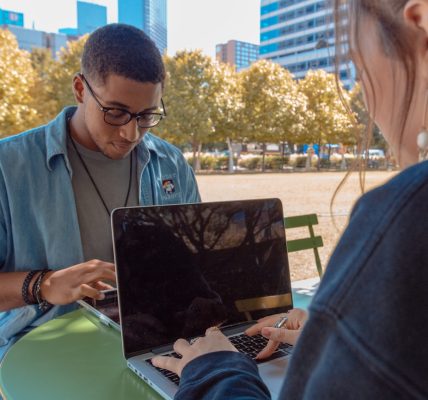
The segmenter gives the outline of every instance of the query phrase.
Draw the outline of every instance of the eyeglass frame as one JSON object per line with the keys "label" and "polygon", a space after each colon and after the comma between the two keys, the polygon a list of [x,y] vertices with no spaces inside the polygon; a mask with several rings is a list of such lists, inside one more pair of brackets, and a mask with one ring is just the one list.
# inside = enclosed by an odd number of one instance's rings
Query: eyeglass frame
{"label": "eyeglass frame", "polygon": [[[144,112],[136,113],[132,113],[125,109],[118,107],[104,107],[99,100],[83,73],[78,73],[78,75],[87,87],[91,95],[96,102],[99,108],[104,114],[104,122],[111,126],[123,126],[128,124],[131,120],[135,118],[137,122],[138,127],[143,128],[151,128],[158,125],[161,120],[167,116],[166,109],[162,98],[161,96],[162,113]],[[123,112],[129,115],[129,119],[126,123],[120,124],[113,124],[106,121],[106,113],[112,110],[118,110]],[[156,124],[148,126],[139,126],[139,119],[145,115],[149,115],[151,114],[160,116],[159,120]]]}

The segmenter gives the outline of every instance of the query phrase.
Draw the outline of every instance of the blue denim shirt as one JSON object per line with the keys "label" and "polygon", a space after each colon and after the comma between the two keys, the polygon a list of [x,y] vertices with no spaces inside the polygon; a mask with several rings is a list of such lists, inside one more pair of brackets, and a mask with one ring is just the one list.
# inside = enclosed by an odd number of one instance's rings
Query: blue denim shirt
{"label": "blue denim shirt", "polygon": [[[280,399],[348,400],[373,399],[379,400],[402,399],[428,399],[428,164],[428,160],[404,171],[387,183],[363,196],[354,209],[348,226],[331,258],[318,291],[311,304],[309,318],[296,346],[286,374]],[[269,395],[255,368],[253,361],[239,353],[217,352],[197,358],[184,368],[176,399],[268,399]]]}
{"label": "blue denim shirt", "polygon": [[[0,141],[0,272],[7,272],[46,268],[59,269],[83,262],[83,253],[75,202],[71,181],[72,171],[67,157],[66,134],[66,118],[74,113],[76,107],[70,107],[65,109],[52,121],[46,125]],[[199,202],[200,198],[194,174],[178,148],[147,132],[142,141],[137,147],[137,162],[139,177],[140,205],[187,203]],[[35,306],[28,306],[0,313],[0,359],[6,349],[15,341],[18,336],[36,326],[74,307],[73,305],[65,307],[55,307],[43,316]]]}

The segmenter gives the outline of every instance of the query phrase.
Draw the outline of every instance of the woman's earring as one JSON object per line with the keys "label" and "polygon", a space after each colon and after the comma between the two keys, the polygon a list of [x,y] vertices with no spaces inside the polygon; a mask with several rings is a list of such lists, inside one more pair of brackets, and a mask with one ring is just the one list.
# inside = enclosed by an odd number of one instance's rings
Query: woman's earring
{"label": "woman's earring", "polygon": [[426,127],[427,125],[427,120],[428,98],[428,90],[426,94],[425,104],[425,108],[423,124],[422,128],[420,132],[417,137],[417,144],[419,151],[419,161],[425,161],[428,157],[428,131]]}
{"label": "woman's earring", "polygon": [[425,161],[428,157],[428,133],[426,129],[424,129],[418,134],[417,139],[417,143],[419,150],[419,161]]}

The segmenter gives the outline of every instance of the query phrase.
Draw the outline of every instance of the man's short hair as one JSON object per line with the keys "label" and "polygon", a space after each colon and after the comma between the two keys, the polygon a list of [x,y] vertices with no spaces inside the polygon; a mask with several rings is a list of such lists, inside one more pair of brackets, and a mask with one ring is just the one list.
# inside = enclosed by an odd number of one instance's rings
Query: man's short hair
{"label": "man's short hair", "polygon": [[82,73],[98,83],[104,83],[109,74],[114,74],[143,83],[148,82],[156,84],[165,80],[165,69],[160,52],[153,41],[141,30],[129,25],[123,24],[109,24],[98,29],[93,32],[85,43],[81,61]]}

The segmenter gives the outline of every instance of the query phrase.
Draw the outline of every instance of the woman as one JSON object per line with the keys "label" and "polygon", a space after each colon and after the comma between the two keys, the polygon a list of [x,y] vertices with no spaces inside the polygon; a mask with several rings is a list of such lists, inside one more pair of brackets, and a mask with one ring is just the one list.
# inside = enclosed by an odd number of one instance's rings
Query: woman
{"label": "woman", "polygon": [[[324,278],[310,308],[310,314],[296,346],[284,382],[281,398],[300,399],[365,399],[428,398],[428,162],[418,162],[418,156],[426,157],[428,146],[426,129],[428,109],[428,0],[335,0],[336,25],[340,36],[342,27],[347,28],[351,55],[359,73],[369,112],[388,140],[404,169],[401,173],[383,186],[364,195],[354,208],[349,225],[332,256]],[[269,394],[258,376],[255,364],[236,350],[219,331],[212,328],[205,336],[192,345],[183,340],[176,341],[175,350],[184,356],[181,360],[162,357],[155,358],[154,364],[181,374],[181,383],[177,398],[268,398]],[[277,316],[259,323],[256,329],[273,324]],[[294,328],[299,328],[305,318],[301,316]],[[261,333],[278,332],[265,327]],[[348,8],[344,14],[344,2]],[[283,330],[283,336],[291,333]]]}

